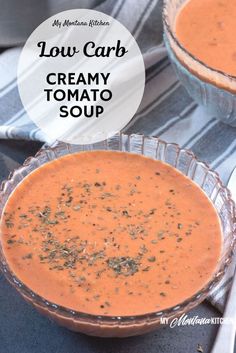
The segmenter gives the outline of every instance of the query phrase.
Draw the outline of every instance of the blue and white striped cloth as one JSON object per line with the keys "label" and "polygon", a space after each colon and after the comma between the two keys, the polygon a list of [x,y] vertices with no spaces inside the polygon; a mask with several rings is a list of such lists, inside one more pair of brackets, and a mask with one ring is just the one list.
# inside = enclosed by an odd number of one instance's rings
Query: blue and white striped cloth
{"label": "blue and white striped cloth", "polygon": [[[181,146],[190,149],[202,160],[206,162],[220,174],[222,180],[226,183],[236,163],[236,129],[221,123],[211,116],[207,116],[203,111],[188,95],[177,79],[166,55],[166,51],[162,43],[161,9],[162,3],[157,0],[105,0],[96,8],[116,18],[124,24],[136,38],[143,53],[146,69],[146,84],[145,91],[141,106],[133,119],[124,130],[129,133],[140,133],[159,137],[164,140],[177,143]],[[17,62],[21,49],[17,47],[3,52],[0,56],[0,138],[22,139],[37,140],[50,143],[45,136],[29,119],[23,108],[18,94],[16,76]],[[229,289],[235,264],[233,263],[226,276],[209,298],[212,304],[223,311],[226,294]]]}

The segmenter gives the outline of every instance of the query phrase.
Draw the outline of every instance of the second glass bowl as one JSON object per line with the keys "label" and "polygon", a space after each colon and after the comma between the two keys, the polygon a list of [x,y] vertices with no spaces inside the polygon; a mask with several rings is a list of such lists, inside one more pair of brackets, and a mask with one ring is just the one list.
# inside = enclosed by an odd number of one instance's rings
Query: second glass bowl
{"label": "second glass bowl", "polygon": [[181,8],[188,0],[164,0],[163,11],[164,39],[171,62],[180,81],[186,89],[189,94],[196,102],[204,107],[207,113],[227,124],[236,127],[236,77],[231,76],[211,68],[196,58],[183,47],[178,40],[175,34],[175,21],[179,11]]}

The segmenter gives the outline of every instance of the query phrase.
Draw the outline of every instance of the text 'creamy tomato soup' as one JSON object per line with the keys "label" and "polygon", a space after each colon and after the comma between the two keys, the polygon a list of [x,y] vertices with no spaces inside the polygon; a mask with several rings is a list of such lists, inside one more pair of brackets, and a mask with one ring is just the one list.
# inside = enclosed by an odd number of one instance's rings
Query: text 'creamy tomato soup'
{"label": "text 'creamy tomato soup'", "polygon": [[234,0],[188,0],[180,10],[176,20],[175,32],[180,43],[194,56],[213,69],[219,70],[230,75],[236,76],[236,56],[235,35],[236,1]]}
{"label": "text 'creamy tomato soup'", "polygon": [[93,151],[64,156],[37,169],[24,179],[9,198],[2,217],[1,227],[3,251],[10,269],[23,283],[36,293],[52,302],[77,311],[93,314],[122,316],[143,314],[158,311],[175,305],[185,300],[201,289],[209,280],[215,272],[220,255],[222,238],[220,224],[216,211],[210,201],[198,186],[171,166],[155,160],[129,153],[106,151]]}

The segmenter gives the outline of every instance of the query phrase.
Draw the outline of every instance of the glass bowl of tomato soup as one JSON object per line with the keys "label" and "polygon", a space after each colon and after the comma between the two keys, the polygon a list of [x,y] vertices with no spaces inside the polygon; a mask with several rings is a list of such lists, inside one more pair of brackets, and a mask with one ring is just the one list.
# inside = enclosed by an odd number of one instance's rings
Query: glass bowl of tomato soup
{"label": "glass bowl of tomato soup", "polygon": [[0,201],[1,225],[0,258],[1,269],[8,280],[24,298],[43,314],[71,330],[102,337],[122,337],[142,334],[155,329],[161,324],[163,318],[169,319],[177,317],[190,310],[204,300],[221,279],[230,263],[235,242],[235,208],[229,192],[222,184],[218,175],[205,164],[199,161],[191,151],[181,149],[178,145],[165,142],[157,138],[134,135],[118,134],[106,141],[91,145],[75,146],[59,143],[56,147],[44,149],[29,159],[2,184]]}
{"label": "glass bowl of tomato soup", "polygon": [[198,0],[165,0],[163,8],[164,39],[169,56],[177,75],[179,79],[190,95],[196,102],[204,107],[206,112],[217,118],[223,122],[232,126],[236,126],[236,54],[234,42],[234,21],[236,13],[236,6],[234,1],[224,0],[220,1],[208,0],[199,2]]}

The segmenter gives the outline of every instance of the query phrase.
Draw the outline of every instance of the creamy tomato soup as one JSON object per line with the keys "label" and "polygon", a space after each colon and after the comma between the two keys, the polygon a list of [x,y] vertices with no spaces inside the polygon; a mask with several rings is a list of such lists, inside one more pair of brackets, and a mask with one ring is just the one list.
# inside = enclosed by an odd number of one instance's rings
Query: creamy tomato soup
{"label": "creamy tomato soup", "polygon": [[128,315],[143,314],[164,309],[180,303],[201,289],[209,280],[215,271],[221,250],[221,230],[217,214],[212,204],[198,186],[171,166],[139,155],[117,152],[97,151],[95,152],[84,152],[66,156],[42,166],[25,178],[15,190],[7,202],[1,224],[3,250],[9,267],[22,282],[36,293],[50,301],[68,308],[92,314],[109,315]]}
{"label": "creamy tomato soup", "polygon": [[224,72],[224,73],[236,76],[236,47],[235,43],[236,17],[236,0],[189,0],[181,9],[176,19],[176,25],[175,27],[176,35],[181,44],[192,54],[210,67]]}

